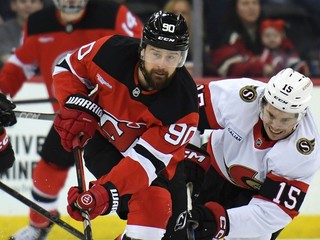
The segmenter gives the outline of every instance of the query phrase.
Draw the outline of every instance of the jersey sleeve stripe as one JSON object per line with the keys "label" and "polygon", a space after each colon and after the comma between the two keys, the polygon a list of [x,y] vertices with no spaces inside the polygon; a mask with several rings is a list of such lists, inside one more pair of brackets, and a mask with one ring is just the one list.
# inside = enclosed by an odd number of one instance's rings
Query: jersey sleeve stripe
{"label": "jersey sleeve stripe", "polygon": [[94,87],[92,83],[86,79],[79,76],[72,66],[71,59],[70,60],[71,54],[67,54],[64,60],[57,66],[62,67],[63,67],[69,71],[75,76],[89,89],[93,89]]}
{"label": "jersey sleeve stripe", "polygon": [[[139,144],[135,146],[134,149],[137,153],[138,154],[148,159],[154,166],[156,170],[156,173],[158,173],[164,169],[167,165],[168,163],[166,158],[168,157],[161,153],[162,156],[159,155],[159,152],[157,153],[152,152],[152,149],[146,147]],[[165,161],[162,160],[166,159]]]}
{"label": "jersey sleeve stripe", "polygon": [[149,180],[149,185],[157,176],[169,163],[173,156],[170,154],[165,154],[157,150],[144,140],[140,139],[138,144],[131,150],[128,153],[128,157],[129,157],[140,164],[146,172],[148,176]]}
{"label": "jersey sleeve stripe", "polygon": [[293,218],[299,213],[299,210],[305,198],[307,190],[309,185],[303,182],[296,180],[289,180],[283,177],[281,177],[271,173],[269,173],[260,190],[259,195],[255,197],[267,200],[277,204],[284,211]]}
{"label": "jersey sleeve stripe", "polygon": [[64,72],[69,71],[63,67],[57,65],[54,69],[53,74],[54,75]]}
{"label": "jersey sleeve stripe", "polygon": [[147,158],[144,156],[138,153],[136,154],[137,158],[133,158],[131,159],[139,163],[146,173],[148,176],[148,180],[149,178],[148,184],[151,185],[152,181],[157,178],[156,169],[152,162]]}

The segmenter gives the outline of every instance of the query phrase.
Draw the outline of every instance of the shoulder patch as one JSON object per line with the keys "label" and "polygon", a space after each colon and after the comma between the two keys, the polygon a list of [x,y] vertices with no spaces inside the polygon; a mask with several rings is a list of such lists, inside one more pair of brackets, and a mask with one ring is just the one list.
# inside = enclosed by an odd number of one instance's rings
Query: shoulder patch
{"label": "shoulder patch", "polygon": [[256,100],[257,96],[257,90],[256,92],[257,86],[249,85],[242,87],[239,92],[239,95],[241,99],[245,102],[252,102]]}
{"label": "shoulder patch", "polygon": [[315,143],[315,139],[310,140],[306,138],[301,138],[297,141],[296,145],[297,149],[301,154],[305,155],[309,155],[314,149]]}

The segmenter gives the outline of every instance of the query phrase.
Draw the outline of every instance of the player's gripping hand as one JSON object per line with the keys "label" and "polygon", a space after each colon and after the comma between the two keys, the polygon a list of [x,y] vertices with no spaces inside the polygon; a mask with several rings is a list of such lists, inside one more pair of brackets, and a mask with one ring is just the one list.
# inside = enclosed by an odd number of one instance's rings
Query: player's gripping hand
{"label": "player's gripping hand", "polygon": [[186,183],[192,183],[192,200],[195,200],[199,195],[204,179],[206,173],[211,165],[210,160],[209,154],[204,150],[194,145],[190,144],[188,144],[185,149],[185,167]]}
{"label": "player's gripping hand", "polygon": [[14,125],[17,121],[15,115],[13,111],[14,108],[15,110],[16,105],[9,100],[8,100],[4,94],[0,93],[0,126],[4,126],[5,127]]}
{"label": "player's gripping hand", "polygon": [[13,164],[15,160],[14,151],[13,152],[12,146],[6,133],[6,130],[2,127],[0,127],[0,173],[4,172],[13,166]]}
{"label": "player's gripping hand", "polygon": [[111,183],[109,182],[104,185],[97,184],[92,186],[89,190],[81,193],[80,189],[77,187],[71,187],[68,192],[68,197],[67,199],[68,203],[67,210],[70,216],[75,220],[82,221],[81,209],[82,210],[88,211],[89,215],[90,215],[90,219],[93,219],[100,215],[104,215],[116,210],[118,206],[119,202],[119,198],[118,193],[116,187]]}
{"label": "player's gripping hand", "polygon": [[193,225],[195,229],[195,236],[197,240],[205,240],[218,239],[222,238],[228,234],[229,230],[229,221],[227,213],[225,209],[221,205],[216,202],[207,202],[204,206],[198,205],[199,206],[194,206],[189,215],[190,218],[187,223]]}
{"label": "player's gripping hand", "polygon": [[68,151],[72,151],[72,142],[75,137],[80,137],[80,146],[83,147],[87,142],[93,136],[96,129],[101,116],[103,112],[102,108],[98,105],[85,96],[80,94],[69,95],[65,104],[61,109],[59,114],[56,117],[54,121],[54,126],[61,138],[61,143],[64,148]]}

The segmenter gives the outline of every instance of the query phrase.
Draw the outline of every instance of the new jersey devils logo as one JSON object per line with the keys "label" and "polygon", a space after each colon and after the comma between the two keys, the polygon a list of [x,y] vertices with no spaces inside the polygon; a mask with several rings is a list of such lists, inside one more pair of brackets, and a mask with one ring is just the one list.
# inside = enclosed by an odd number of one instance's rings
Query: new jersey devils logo
{"label": "new jersey devils logo", "polygon": [[174,228],[174,231],[177,231],[182,229],[186,226],[187,218],[187,211],[185,211],[181,213],[176,220],[176,224]]}
{"label": "new jersey devils logo", "polygon": [[147,127],[145,123],[130,122],[122,120],[117,119],[116,117],[105,111],[100,119],[100,125],[103,131],[103,133],[109,140],[120,152],[124,152],[131,146],[134,141],[138,138],[145,132]]}

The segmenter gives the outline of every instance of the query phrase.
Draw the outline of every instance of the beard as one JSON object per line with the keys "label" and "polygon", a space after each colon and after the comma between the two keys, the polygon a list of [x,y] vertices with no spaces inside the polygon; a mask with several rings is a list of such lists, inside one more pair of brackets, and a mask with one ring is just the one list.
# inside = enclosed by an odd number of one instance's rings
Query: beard
{"label": "beard", "polygon": [[169,86],[173,78],[173,73],[170,77],[168,73],[168,72],[165,71],[160,69],[153,69],[149,71],[147,71],[144,67],[144,76],[147,84],[146,88],[148,89],[157,90],[161,90]]}

